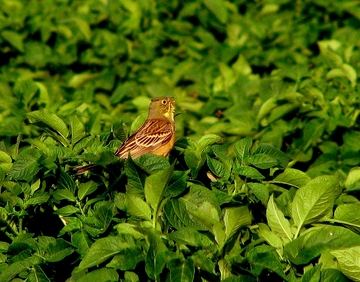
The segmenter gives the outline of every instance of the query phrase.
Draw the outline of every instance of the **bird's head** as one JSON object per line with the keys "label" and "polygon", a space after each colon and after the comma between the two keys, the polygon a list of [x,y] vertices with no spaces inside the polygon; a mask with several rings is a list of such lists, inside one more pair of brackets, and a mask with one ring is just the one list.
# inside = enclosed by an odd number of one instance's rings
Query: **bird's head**
{"label": "bird's head", "polygon": [[164,117],[173,121],[174,121],[174,116],[175,108],[174,104],[175,104],[173,97],[158,97],[152,99],[149,108],[149,114],[148,118],[164,118]]}

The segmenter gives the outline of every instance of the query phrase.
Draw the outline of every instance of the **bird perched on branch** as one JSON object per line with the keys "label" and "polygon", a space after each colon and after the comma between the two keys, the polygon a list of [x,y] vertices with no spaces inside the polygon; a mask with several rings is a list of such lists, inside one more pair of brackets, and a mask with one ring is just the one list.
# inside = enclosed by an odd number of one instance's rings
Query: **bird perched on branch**
{"label": "bird perched on branch", "polygon": [[[124,160],[131,156],[131,158],[136,158],[149,153],[165,157],[169,154],[175,142],[175,127],[174,116],[175,108],[174,104],[175,102],[172,97],[159,97],[152,99],[149,107],[148,116],[143,125],[134,133],[115,151],[114,155]],[[75,170],[78,174],[82,174],[98,165],[95,164],[91,164],[89,165],[76,167]]]}

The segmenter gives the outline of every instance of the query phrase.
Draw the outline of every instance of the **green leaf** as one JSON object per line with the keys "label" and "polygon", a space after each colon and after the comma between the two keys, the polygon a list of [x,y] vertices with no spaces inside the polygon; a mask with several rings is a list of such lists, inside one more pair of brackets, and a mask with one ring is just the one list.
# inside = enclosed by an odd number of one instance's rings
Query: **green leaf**
{"label": "green leaf", "polygon": [[282,173],[278,175],[271,181],[272,183],[289,185],[292,186],[299,188],[305,185],[309,182],[310,178],[307,174],[299,170],[291,168],[286,168]]}
{"label": "green leaf", "polygon": [[29,182],[32,180],[35,175],[39,172],[40,168],[42,153],[38,150],[30,148],[24,150],[20,152],[15,161],[8,175],[9,178],[13,180],[23,180]]}
{"label": "green leaf", "polygon": [[32,256],[24,259],[20,261],[15,262],[11,264],[5,269],[0,273],[0,281],[10,281],[18,275],[19,273],[27,271],[30,267],[32,267],[41,263],[43,263],[41,258],[37,255]]}
{"label": "green leaf", "polygon": [[191,257],[194,261],[195,265],[208,272],[209,273],[215,273],[215,263],[209,258],[207,250],[201,250],[194,252]]}
{"label": "green leaf", "polygon": [[337,66],[341,65],[343,61],[341,57],[335,52],[339,47],[341,44],[338,40],[332,39],[334,40],[325,40],[317,42],[318,45],[322,56],[329,60],[336,66]]}
{"label": "green leaf", "polygon": [[88,22],[82,19],[77,17],[73,17],[73,18],[68,19],[74,21],[84,36],[86,40],[86,41],[90,41],[91,37],[91,30]]}
{"label": "green leaf", "polygon": [[185,152],[185,160],[186,164],[189,168],[191,170],[191,174],[195,177],[197,177],[199,171],[205,162],[206,158],[206,154],[204,153],[200,153],[195,150],[191,149],[186,149]]}
{"label": "green leaf", "polygon": [[[133,121],[131,125],[130,132],[132,134],[144,123],[147,117],[147,113],[144,113],[136,117],[134,121]],[[148,102],[147,103],[148,105]]]}
{"label": "green leaf", "polygon": [[108,202],[102,202],[100,206],[99,204],[96,208],[94,215],[97,221],[97,227],[103,232],[105,232],[109,226],[113,217],[113,204],[109,204]]}
{"label": "green leaf", "polygon": [[134,246],[134,248],[130,248],[125,251],[124,253],[115,255],[113,259],[107,264],[107,267],[109,267],[123,271],[132,270],[136,267],[138,263],[145,260],[145,256],[141,248]]}
{"label": "green leaf", "polygon": [[240,165],[244,165],[244,163],[250,155],[250,149],[252,146],[252,142],[251,138],[247,137],[237,141],[234,145],[234,151],[237,158],[240,164]]}
{"label": "green leaf", "polygon": [[50,103],[50,99],[49,95],[48,90],[44,84],[39,82],[35,82],[36,86],[37,84],[39,95],[39,99],[38,104],[48,105]]}
{"label": "green leaf", "polygon": [[259,122],[268,114],[275,108],[278,106],[277,99],[276,97],[271,97],[265,101],[261,106],[258,112],[257,117],[257,121]]}
{"label": "green leaf", "polygon": [[184,202],[188,210],[197,210],[205,201],[209,202],[212,206],[216,208],[218,213],[220,213],[220,209],[219,204],[217,197],[212,191],[205,187],[200,185],[193,184],[189,184],[190,188],[188,193],[179,199],[180,201]]}
{"label": "green leaf", "polygon": [[360,246],[356,246],[354,247],[331,251],[331,254],[335,256],[338,263],[340,269],[345,276],[354,281],[359,281],[360,279]]}
{"label": "green leaf", "polygon": [[149,174],[152,174],[162,170],[169,169],[170,165],[169,161],[165,158],[164,157],[151,154],[146,154],[134,160],[135,163],[141,168]]}
{"label": "green leaf", "polygon": [[266,154],[258,153],[260,154],[255,154],[248,158],[248,162],[253,165],[261,169],[266,169],[274,167],[278,164],[278,161],[274,158]]}
{"label": "green leaf", "polygon": [[85,128],[81,121],[75,111],[70,117],[70,127],[71,139],[71,143],[73,146],[79,141],[86,136],[85,132]]}
{"label": "green leaf", "polygon": [[39,265],[35,265],[31,272],[27,278],[27,281],[32,282],[32,281],[39,282],[51,282],[51,280],[47,277],[45,273]]}
{"label": "green leaf", "polygon": [[115,282],[119,281],[119,276],[116,270],[114,269],[107,268],[103,267],[104,268],[97,269],[90,272],[86,274],[77,280],[75,281],[80,282],[94,281],[101,282]]}
{"label": "green leaf", "polygon": [[227,10],[226,2],[222,0],[203,0],[204,5],[212,12],[221,23],[225,23],[227,20],[228,15]]}
{"label": "green leaf", "polygon": [[105,261],[119,253],[126,250],[126,249],[134,247],[133,242],[127,240],[127,237],[109,236],[110,237],[101,238],[94,242],[79,265],[79,270],[86,269],[97,265]]}
{"label": "green leaf", "polygon": [[130,158],[129,160],[125,162],[125,173],[127,177],[128,181],[126,188],[129,193],[135,194],[139,196],[144,196],[144,184],[145,182],[146,174],[141,171],[136,165],[132,159]]}
{"label": "green leaf", "polygon": [[23,42],[24,36],[14,31],[4,30],[1,32],[1,36],[13,46],[21,52],[24,52],[24,46]]}
{"label": "green leaf", "polygon": [[148,249],[145,261],[145,270],[150,279],[159,280],[159,277],[163,270],[166,264],[171,257],[170,252],[160,238],[159,235],[149,231],[148,238],[150,245],[149,249]]}
{"label": "green leaf", "polygon": [[212,158],[207,155],[206,160],[207,158],[207,164],[211,171],[213,173],[218,177],[228,177],[230,173],[229,172],[224,164],[220,161],[216,159]]}
{"label": "green leaf", "polygon": [[325,128],[323,120],[317,119],[313,119],[306,123],[302,131],[302,138],[299,139],[298,142],[293,143],[293,147],[289,154],[293,159],[301,161],[307,161],[311,158],[313,149],[312,148],[316,146],[321,138],[323,134]]}
{"label": "green leaf", "polygon": [[94,112],[93,112],[89,121],[88,128],[90,128],[90,134],[94,135],[99,134],[100,134],[102,128],[101,123],[102,113],[98,110]]}
{"label": "green leaf", "polygon": [[69,131],[65,122],[58,116],[57,115],[46,110],[38,110],[40,111],[35,111],[28,113],[27,114],[27,115],[30,119],[43,124],[51,131],[55,132],[62,137],[62,139],[67,145],[67,143],[66,139],[69,134]]}
{"label": "green leaf", "polygon": [[74,247],[76,247],[76,250],[81,256],[82,257],[87,253],[90,248],[91,244],[93,243],[91,240],[89,235],[88,234],[85,230],[81,230],[76,232],[71,236],[71,242]]}
{"label": "green leaf", "polygon": [[169,239],[176,241],[178,243],[187,245],[199,248],[205,248],[210,246],[213,244],[211,240],[205,235],[197,231],[196,229],[188,227],[182,227],[184,228],[180,228],[176,231],[169,234]]}
{"label": "green leaf", "polygon": [[301,282],[307,282],[323,281],[319,279],[322,277],[321,276],[321,272],[322,264],[320,263],[315,266],[310,268],[311,269],[307,269],[303,276],[301,280]]}
{"label": "green leaf", "polygon": [[224,221],[225,229],[226,241],[227,241],[231,238],[236,235],[241,228],[246,226],[251,225],[252,220],[252,216],[247,206],[242,206],[238,207],[228,207],[223,209],[224,215]]}
{"label": "green leaf", "polygon": [[[225,243],[226,237],[223,225],[221,224],[218,210],[213,204],[205,200],[196,210],[192,209],[188,210],[191,216],[193,216],[207,228],[214,236],[216,242],[220,249],[222,249]],[[235,226],[229,226],[230,229]]]}
{"label": "green leaf", "polygon": [[274,251],[272,247],[264,245],[256,246],[256,247],[252,248],[246,256],[250,263],[252,271],[252,273],[258,276],[261,274],[264,269],[266,269],[279,275],[283,279],[287,280],[285,275],[280,261],[278,255]]}
{"label": "green leaf", "polygon": [[28,139],[24,139],[23,142],[26,142],[30,144],[34,147],[42,151],[47,155],[51,155],[52,153],[47,144],[38,139],[32,139],[26,138]]}
{"label": "green leaf", "polygon": [[189,215],[186,205],[186,201],[179,199],[181,200],[175,199],[171,199],[171,200],[167,202],[164,208],[164,211],[167,219],[171,226],[172,226],[177,229],[179,229],[185,227],[190,227],[194,228],[198,230],[206,230],[207,228],[200,222],[193,217]]}
{"label": "green leaf", "polygon": [[303,235],[285,245],[284,252],[288,259],[293,263],[297,265],[306,264],[327,250],[335,250],[352,247],[360,245],[360,236],[345,228],[337,226],[319,226],[308,229]]}
{"label": "green leaf", "polygon": [[126,126],[123,122],[124,121],[122,121],[115,123],[113,126],[113,133],[115,137],[123,143],[127,139],[128,135],[127,133]]}
{"label": "green leaf", "polygon": [[345,76],[348,78],[351,83],[351,84],[354,88],[357,84],[357,72],[351,65],[347,64],[342,64],[340,67]]}
{"label": "green leaf", "polygon": [[78,230],[83,227],[82,222],[76,217],[66,217],[62,219],[65,225],[60,231],[58,236],[61,236],[67,233]]}
{"label": "green leaf", "polygon": [[69,81],[68,86],[70,87],[77,88],[81,88],[81,86],[85,84],[85,83],[97,78],[100,75],[97,73],[92,73],[85,72],[81,73],[72,75],[71,79]]}
{"label": "green leaf", "polygon": [[329,268],[321,270],[321,281],[324,282],[331,282],[335,281],[340,282],[348,282],[348,279],[337,269],[332,268]]}
{"label": "green leaf", "polygon": [[346,191],[355,191],[360,190],[360,168],[353,168],[349,173],[345,181],[345,185]]}
{"label": "green leaf", "polygon": [[165,169],[157,172],[147,177],[145,181],[144,191],[146,200],[154,210],[154,214],[157,214],[158,210],[158,208],[163,198],[167,184],[172,174],[173,170],[173,166],[172,166]]}
{"label": "green leaf", "polygon": [[202,152],[205,148],[216,143],[220,142],[223,139],[219,136],[214,134],[210,134],[202,136],[198,142],[197,146],[197,150],[198,152]]}
{"label": "green leaf", "polygon": [[341,221],[346,224],[347,223],[357,224],[360,228],[360,206],[356,203],[350,203],[348,204],[342,204],[337,207],[334,213],[334,219],[340,220]]}
{"label": "green leaf", "polygon": [[57,262],[62,260],[69,255],[73,253],[75,249],[74,249],[72,245],[66,241],[60,238],[53,243],[50,243],[48,248],[46,251],[45,259],[49,262]]}
{"label": "green leaf", "polygon": [[266,185],[259,183],[254,183],[250,182],[248,183],[247,184],[249,188],[250,188],[252,192],[256,197],[256,198],[260,200],[262,204],[266,205],[269,199],[269,191]]}
{"label": "green leaf", "polygon": [[151,221],[151,210],[149,205],[139,197],[133,194],[127,194],[125,199],[126,211],[132,216]]}
{"label": "green leaf", "polygon": [[268,224],[272,230],[273,231],[281,237],[287,240],[292,240],[293,236],[290,226],[289,222],[284,216],[280,209],[278,209],[274,200],[274,196],[272,195],[271,194],[267,207],[266,212],[266,216],[268,223]]}
{"label": "green leaf", "polygon": [[50,196],[49,194],[45,193],[45,194],[37,196],[35,196],[31,197],[28,201],[25,202],[25,208],[26,208],[31,205],[39,205],[45,203],[49,200]]}
{"label": "green leaf", "polygon": [[164,197],[169,197],[167,196],[175,197],[179,195],[185,191],[187,187],[187,180],[189,171],[174,171],[172,175],[169,183],[168,186],[165,191]]}
{"label": "green leaf", "polygon": [[264,179],[265,177],[256,169],[252,167],[248,166],[243,166],[236,168],[233,172],[251,179],[260,180]]}
{"label": "green leaf", "polygon": [[295,102],[296,103],[287,103],[282,105],[278,105],[277,107],[272,110],[270,115],[268,118],[267,122],[270,123],[271,123],[277,120],[278,119],[282,118],[291,112],[299,106],[299,103]]}
{"label": "green leaf", "polygon": [[72,192],[67,189],[59,189],[55,191],[54,191],[52,195],[53,198],[59,201],[62,200],[66,200],[74,202],[76,201],[76,197],[72,194]]}
{"label": "green leaf", "polygon": [[[75,152],[79,152],[85,148],[85,147],[90,145],[91,144],[95,142],[96,138],[95,136],[89,136],[85,137],[75,144],[72,149],[74,153]],[[115,155],[114,157],[116,158]]]}
{"label": "green leaf", "polygon": [[37,84],[31,79],[21,79],[17,80],[15,85],[14,88],[14,92],[15,96],[19,98],[26,105],[28,105],[32,99],[33,99],[39,88]]}
{"label": "green leaf", "polygon": [[120,223],[114,226],[114,227],[120,235],[121,234],[125,234],[130,235],[136,239],[144,239],[145,237],[145,235],[141,233],[138,229],[139,229],[137,225],[128,223]]}
{"label": "green leaf", "polygon": [[134,272],[129,271],[125,271],[124,276],[125,281],[132,282],[136,282],[140,281],[139,276]]}
{"label": "green leaf", "polygon": [[74,181],[67,172],[66,172],[62,169],[60,169],[60,172],[58,178],[58,187],[60,188],[69,190],[72,194],[75,194],[76,189],[76,185]]}
{"label": "green leaf", "polygon": [[346,64],[341,64],[339,68],[335,68],[330,70],[326,75],[326,79],[332,79],[338,77],[347,77],[353,87],[356,85],[357,79],[357,73],[355,69],[350,65]]}
{"label": "green leaf", "polygon": [[335,198],[339,193],[339,181],[337,177],[333,176],[320,176],[316,178],[311,180],[304,186],[298,189],[296,193],[293,201],[292,210],[292,216],[295,224],[299,230],[304,224],[308,224],[324,217],[330,213],[333,207]]}
{"label": "green leaf", "polygon": [[89,182],[81,183],[79,184],[78,193],[78,198],[81,200],[85,199],[83,198],[91,194],[96,191],[96,190],[99,185],[99,184],[93,181],[87,181]]}
{"label": "green leaf", "polygon": [[268,144],[259,144],[261,145],[257,146],[255,150],[253,151],[252,156],[254,156],[257,154],[263,154],[267,155],[272,158],[277,160],[281,168],[285,168],[290,160],[290,157],[286,155],[286,154],[275,147]]}
{"label": "green leaf", "polygon": [[260,223],[259,226],[258,234],[260,238],[263,238],[269,245],[275,247],[273,248],[279,249],[283,247],[283,243],[281,239],[275,232],[271,231],[269,227],[266,224]]}
{"label": "green leaf", "polygon": [[12,159],[11,159],[10,155],[5,152],[0,150],[0,163],[12,163]]}
{"label": "green leaf", "polygon": [[189,258],[184,261],[180,259],[176,258],[169,261],[167,267],[170,271],[170,281],[192,281],[194,280],[195,270],[194,261],[190,258]]}
{"label": "green leaf", "polygon": [[24,55],[24,59],[26,63],[33,67],[40,68],[46,67],[47,62],[48,64],[52,57],[52,51],[50,47],[46,44],[44,44],[38,41],[30,40],[26,40],[28,41],[24,41],[24,48],[25,50]]}

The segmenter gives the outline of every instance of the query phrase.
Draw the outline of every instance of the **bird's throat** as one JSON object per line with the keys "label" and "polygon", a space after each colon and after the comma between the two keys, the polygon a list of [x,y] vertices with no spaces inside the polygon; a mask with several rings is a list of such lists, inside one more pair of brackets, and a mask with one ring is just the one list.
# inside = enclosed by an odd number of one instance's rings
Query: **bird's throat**
{"label": "bird's throat", "polygon": [[174,114],[175,110],[174,106],[170,105],[168,111],[167,111],[163,114],[166,118],[171,120],[174,121]]}

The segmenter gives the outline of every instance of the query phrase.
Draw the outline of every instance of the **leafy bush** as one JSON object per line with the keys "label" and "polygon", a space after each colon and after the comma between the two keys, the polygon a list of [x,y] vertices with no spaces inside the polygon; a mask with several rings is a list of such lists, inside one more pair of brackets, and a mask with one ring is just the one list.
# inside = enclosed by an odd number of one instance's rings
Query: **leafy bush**
{"label": "leafy bush", "polygon": [[[356,1],[242,1],[209,0],[185,1],[28,1],[4,1],[0,7],[0,48],[1,52],[0,95],[0,188],[0,281],[246,281],[335,281],[360,280],[360,220],[358,193],[360,185],[359,102],[358,74],[360,70],[359,31],[360,10]],[[169,158],[146,155],[134,160],[120,161],[112,154],[122,141],[144,121],[150,97],[174,95],[179,115],[176,119],[177,141]],[[98,169],[81,176],[75,174],[73,168],[86,163],[98,163]]]}

